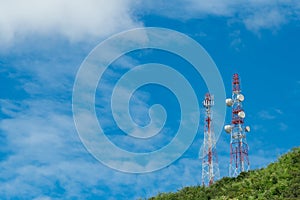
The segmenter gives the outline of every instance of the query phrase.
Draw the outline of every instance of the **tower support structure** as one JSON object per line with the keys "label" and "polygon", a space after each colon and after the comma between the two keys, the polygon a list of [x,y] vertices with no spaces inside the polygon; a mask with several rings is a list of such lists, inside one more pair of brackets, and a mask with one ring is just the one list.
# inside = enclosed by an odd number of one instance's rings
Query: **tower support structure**
{"label": "tower support structure", "polygon": [[220,174],[219,175],[219,170],[217,157],[216,144],[216,140],[215,135],[213,129],[213,124],[212,109],[211,109],[214,104],[214,96],[207,93],[203,102],[203,106],[205,107],[205,120],[204,133],[204,137],[202,149],[202,184],[208,186],[212,184],[215,180],[219,178]]}
{"label": "tower support structure", "polygon": [[229,176],[234,177],[238,176],[242,172],[250,170],[250,164],[248,154],[249,149],[248,144],[246,138],[246,133],[250,131],[250,127],[244,125],[244,122],[246,115],[242,105],[242,103],[244,100],[244,96],[241,92],[240,78],[238,74],[234,74],[232,82],[232,97],[227,99],[226,98],[226,102],[227,106],[231,107],[232,112],[231,117],[231,124],[224,127],[225,131],[230,135],[230,153]]}

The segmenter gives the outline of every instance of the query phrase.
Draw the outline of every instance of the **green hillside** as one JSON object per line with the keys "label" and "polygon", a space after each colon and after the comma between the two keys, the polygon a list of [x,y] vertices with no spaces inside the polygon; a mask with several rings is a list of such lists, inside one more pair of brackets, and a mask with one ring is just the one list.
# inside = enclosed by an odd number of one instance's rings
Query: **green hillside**
{"label": "green hillside", "polygon": [[209,187],[196,186],[194,187],[186,187],[174,193],[163,193],[159,194],[155,197],[150,198],[150,200],[174,200],[178,199],[182,200],[201,199],[268,199],[272,200],[281,199],[300,199],[300,147],[292,149],[292,151],[280,157],[278,161],[269,165],[269,166],[263,169],[255,170],[241,173],[237,178],[231,178],[225,177],[215,183]]}

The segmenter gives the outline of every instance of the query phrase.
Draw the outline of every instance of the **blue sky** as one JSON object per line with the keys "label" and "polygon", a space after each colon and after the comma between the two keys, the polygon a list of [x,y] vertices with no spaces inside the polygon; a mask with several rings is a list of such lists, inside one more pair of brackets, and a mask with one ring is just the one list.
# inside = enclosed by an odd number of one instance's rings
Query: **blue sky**
{"label": "blue sky", "polygon": [[[72,108],[72,91],[77,71],[85,58],[95,46],[113,34],[133,28],[150,27],[160,27],[172,29],[184,33],[201,44],[213,59],[219,70],[224,82],[227,96],[231,96],[231,79],[233,73],[238,72],[242,80],[242,89],[246,99],[244,105],[247,116],[246,121],[253,130],[246,136],[250,148],[249,157],[252,169],[263,167],[274,161],[282,154],[299,145],[298,131],[300,104],[300,71],[299,67],[300,43],[300,4],[297,0],[281,1],[251,1],[245,5],[237,1],[201,1],[197,0],[167,1],[94,1],[94,0],[70,2],[66,1],[39,1],[31,0],[20,2],[15,0],[8,2],[0,2],[0,79],[1,83],[0,104],[0,196],[4,199],[131,199],[150,197],[160,192],[175,191],[185,186],[201,184],[201,161],[197,158],[203,136],[203,116],[201,115],[198,133],[189,149],[176,161],[167,167],[157,171],[143,174],[132,174],[116,171],[104,165],[97,160],[86,150],[77,133],[73,119]],[[140,64],[151,62],[156,62],[171,66],[187,77],[193,87],[200,102],[207,90],[205,83],[201,77],[194,72],[184,60],[167,52],[151,50],[140,50],[131,53],[115,61],[105,74],[97,89],[96,100],[96,109],[99,122],[103,125],[109,139],[117,145],[129,151],[146,152],[160,148],[170,142],[175,135],[180,118],[179,105],[173,93],[166,88],[155,85],[145,85],[135,92],[130,103],[130,111],[134,121],[141,125],[147,125],[150,121],[148,110],[151,105],[159,103],[164,106],[168,116],[164,129],[151,140],[137,140],[125,135],[117,126],[110,111],[110,96],[114,83],[126,72]],[[229,136],[222,132],[217,146],[221,176],[228,176],[229,150]],[[230,121],[229,109],[225,120]]]}

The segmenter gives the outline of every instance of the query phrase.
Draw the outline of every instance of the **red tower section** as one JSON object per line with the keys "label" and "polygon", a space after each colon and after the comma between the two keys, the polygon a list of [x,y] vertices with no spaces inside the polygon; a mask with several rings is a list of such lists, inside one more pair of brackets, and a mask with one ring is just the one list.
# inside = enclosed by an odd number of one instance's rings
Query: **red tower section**
{"label": "red tower section", "polygon": [[230,146],[230,159],[229,172],[229,176],[233,177],[237,176],[240,172],[248,171],[250,167],[250,164],[248,156],[248,145],[246,139],[246,132],[250,132],[250,127],[244,125],[245,113],[243,109],[242,102],[244,101],[244,97],[241,93],[240,79],[238,74],[234,74],[232,84],[232,98],[226,99],[226,105],[232,107],[232,117],[231,124],[225,126],[225,131],[231,135]]}

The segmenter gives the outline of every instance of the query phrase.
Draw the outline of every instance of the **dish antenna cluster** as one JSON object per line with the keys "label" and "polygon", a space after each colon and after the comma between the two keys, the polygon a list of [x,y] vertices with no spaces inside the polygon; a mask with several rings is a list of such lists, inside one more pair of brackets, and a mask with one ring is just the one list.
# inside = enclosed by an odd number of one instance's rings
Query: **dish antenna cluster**
{"label": "dish antenna cluster", "polygon": [[215,180],[219,178],[219,171],[217,158],[216,145],[216,140],[215,135],[213,130],[212,117],[212,109],[211,109],[214,104],[214,96],[207,93],[203,102],[203,106],[205,107],[205,118],[204,135],[204,139],[202,149],[202,181],[203,185],[211,185],[214,181]]}
{"label": "dish antenna cluster", "polygon": [[250,164],[248,156],[248,152],[249,148],[246,139],[246,133],[251,131],[249,126],[244,126],[244,120],[246,115],[242,106],[242,102],[245,100],[244,96],[241,92],[240,81],[238,74],[234,74],[232,84],[232,97],[227,99],[226,100],[226,105],[232,108],[232,115],[231,124],[225,126],[224,128],[226,133],[230,134],[231,138],[230,143],[230,154],[229,177],[235,177],[240,173],[249,170]]}

